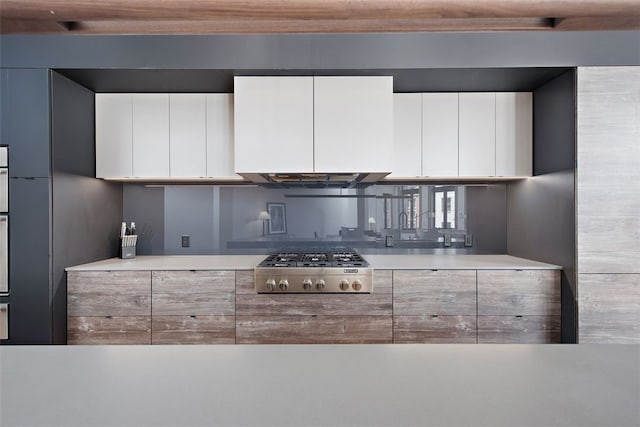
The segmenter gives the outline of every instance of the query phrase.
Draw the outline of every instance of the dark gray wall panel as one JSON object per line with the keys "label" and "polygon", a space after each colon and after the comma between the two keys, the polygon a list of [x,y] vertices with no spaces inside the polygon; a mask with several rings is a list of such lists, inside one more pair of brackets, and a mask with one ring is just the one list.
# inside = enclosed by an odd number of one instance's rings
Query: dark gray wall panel
{"label": "dark gray wall panel", "polygon": [[11,69],[5,71],[4,79],[5,87],[2,94],[3,102],[2,143],[9,145],[10,177],[48,177],[50,173],[49,104],[49,72],[45,69]]}
{"label": "dark gray wall panel", "polygon": [[640,64],[639,31],[600,31],[596,32],[494,32],[470,33],[347,34],[218,35],[194,36],[79,36],[8,35],[0,38],[3,67],[98,68],[151,68],[182,69],[189,68],[232,69],[318,69],[504,67],[571,66],[584,65],[625,65]]}
{"label": "dark gray wall panel", "polygon": [[52,228],[53,253],[52,258],[52,277],[53,343],[66,344],[66,276],[64,269],[70,266],[118,256],[118,234],[122,211],[122,184],[106,182],[95,178],[94,143],[94,93],[56,73],[52,73],[51,88],[51,103],[52,107],[51,126],[53,177]]}
{"label": "dark gray wall panel", "polygon": [[498,254],[506,252],[506,244],[507,240],[506,229],[506,186],[501,184],[477,187],[471,186],[467,188],[466,197],[466,204],[467,218],[466,225],[468,233],[473,234],[473,247],[476,253],[489,253]]}
{"label": "dark gray wall panel", "polygon": [[95,114],[94,93],[63,76],[55,72],[51,72],[51,117],[52,165],[54,173],[63,173],[91,177],[95,177]]}
{"label": "dark gray wall panel", "polygon": [[10,204],[11,208],[9,228],[10,238],[10,344],[49,344],[51,340],[50,274],[50,261],[49,256],[51,247],[50,232],[50,194],[51,184],[49,178],[35,178],[31,179],[14,178],[10,180]]}
{"label": "dark gray wall panel", "polygon": [[571,336],[575,339],[575,239],[574,171],[570,170],[539,176],[507,185],[507,254],[563,266],[562,284],[563,296],[563,342],[571,341]]}
{"label": "dark gray wall panel", "polygon": [[534,172],[537,176],[507,185],[507,254],[547,262],[563,266],[562,281],[562,342],[576,342],[576,309],[575,232],[575,81],[575,74],[572,70],[556,78],[534,92],[534,138],[533,142]]}
{"label": "dark gray wall panel", "polygon": [[165,231],[164,216],[165,207],[164,194],[164,187],[146,187],[141,184],[123,184],[123,207],[122,220],[128,223],[135,221],[138,235],[137,250],[137,255],[164,255],[164,235]]}
{"label": "dark gray wall panel", "polygon": [[535,148],[533,154],[533,169],[534,175],[539,175],[571,169],[575,168],[575,70],[571,70],[548,82],[534,91],[534,121],[533,125],[534,129]]}

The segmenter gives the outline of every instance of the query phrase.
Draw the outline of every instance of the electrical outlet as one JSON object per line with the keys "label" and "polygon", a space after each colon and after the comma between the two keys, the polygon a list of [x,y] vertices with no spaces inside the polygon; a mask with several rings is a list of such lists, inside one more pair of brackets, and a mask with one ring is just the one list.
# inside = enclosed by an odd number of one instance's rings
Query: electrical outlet
{"label": "electrical outlet", "polygon": [[464,246],[467,247],[471,247],[473,244],[473,235],[471,234],[467,234],[465,235],[465,239]]}
{"label": "electrical outlet", "polygon": [[450,247],[452,243],[452,239],[450,234],[445,234],[444,237],[444,246],[446,247]]}
{"label": "electrical outlet", "polygon": [[181,238],[181,245],[183,248],[187,248],[190,247],[190,236],[188,235],[182,235]]}

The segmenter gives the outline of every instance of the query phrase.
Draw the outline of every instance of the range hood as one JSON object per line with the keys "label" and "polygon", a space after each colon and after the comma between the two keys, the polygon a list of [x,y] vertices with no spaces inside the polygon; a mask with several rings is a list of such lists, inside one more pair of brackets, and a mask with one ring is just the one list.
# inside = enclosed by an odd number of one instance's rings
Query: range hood
{"label": "range hood", "polygon": [[351,188],[370,185],[385,177],[389,173],[269,173],[257,174],[242,174],[244,178],[252,182],[265,186],[287,188],[295,187],[314,188]]}

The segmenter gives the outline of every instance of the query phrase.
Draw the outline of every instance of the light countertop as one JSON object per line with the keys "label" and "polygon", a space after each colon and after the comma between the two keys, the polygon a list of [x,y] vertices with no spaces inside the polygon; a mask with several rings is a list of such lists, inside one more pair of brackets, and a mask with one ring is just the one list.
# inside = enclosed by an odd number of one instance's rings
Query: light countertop
{"label": "light countertop", "polygon": [[[108,259],[67,268],[66,271],[143,270],[251,270],[267,256],[263,255],[176,255],[174,256],[139,256],[132,259],[124,260],[117,258]],[[363,255],[373,268],[378,269],[562,269],[559,266],[506,255],[408,255],[396,254],[386,255]]]}
{"label": "light countertop", "polygon": [[393,426],[640,426],[640,345],[454,345],[251,345],[207,346],[0,346],[0,424],[4,427],[27,426],[83,426]]}

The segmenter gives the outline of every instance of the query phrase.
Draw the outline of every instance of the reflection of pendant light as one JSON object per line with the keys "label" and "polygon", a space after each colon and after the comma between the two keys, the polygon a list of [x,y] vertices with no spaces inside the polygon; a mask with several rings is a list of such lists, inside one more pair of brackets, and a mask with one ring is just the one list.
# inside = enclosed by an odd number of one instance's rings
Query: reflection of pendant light
{"label": "reflection of pendant light", "polygon": [[258,219],[263,221],[262,234],[262,236],[265,236],[265,227],[266,221],[270,220],[271,218],[268,212],[266,211],[261,211],[259,214]]}

